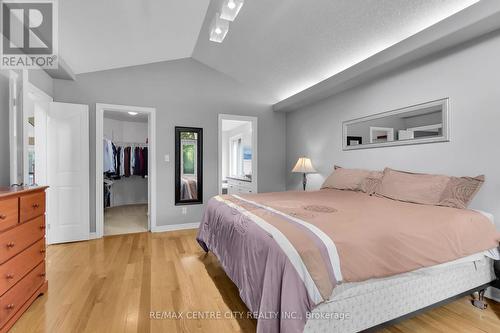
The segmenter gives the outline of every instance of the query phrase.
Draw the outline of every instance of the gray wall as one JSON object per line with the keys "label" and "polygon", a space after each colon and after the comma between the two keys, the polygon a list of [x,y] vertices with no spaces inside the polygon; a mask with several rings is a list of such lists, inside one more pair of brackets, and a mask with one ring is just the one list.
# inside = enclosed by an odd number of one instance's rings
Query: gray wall
{"label": "gray wall", "polygon": [[[347,167],[382,169],[386,166],[406,170],[454,175],[486,175],[486,182],[471,206],[493,213],[500,227],[500,135],[500,63],[497,58],[500,53],[500,33],[497,32],[476,41],[389,74],[377,80],[349,90],[287,115],[286,123],[287,141],[287,170],[291,169],[299,156],[305,155],[310,157],[319,174],[309,176],[310,188],[318,188],[336,164]],[[349,151],[342,151],[341,125],[342,121],[438,99],[450,97],[451,119],[451,142],[443,143]],[[287,174],[287,189],[299,188],[301,181],[300,175]]]}
{"label": "gray wall", "polygon": [[8,71],[1,70],[0,73],[0,186],[9,185],[10,181],[10,175],[9,146],[9,82]]}
{"label": "gray wall", "polygon": [[[254,116],[259,116],[259,192],[285,190],[285,115],[272,112],[270,102],[246,87],[224,75],[192,59],[172,61],[78,75],[75,82],[54,80],[55,101],[90,104],[91,170],[91,231],[95,229],[94,217],[95,213],[94,201],[95,158],[94,154],[95,140],[95,102],[153,107],[157,107],[157,198],[158,202],[157,225],[200,222],[203,205],[187,206],[187,215],[182,215],[181,208],[174,205],[174,126],[192,126],[204,128],[204,202],[217,193],[217,140],[218,114],[223,113]],[[170,154],[171,163],[164,162],[164,154]]]}
{"label": "gray wall", "polygon": [[44,70],[38,69],[40,70],[30,70],[28,76],[28,78],[29,82],[36,86],[41,90],[48,94],[49,96],[53,96],[53,80]]}

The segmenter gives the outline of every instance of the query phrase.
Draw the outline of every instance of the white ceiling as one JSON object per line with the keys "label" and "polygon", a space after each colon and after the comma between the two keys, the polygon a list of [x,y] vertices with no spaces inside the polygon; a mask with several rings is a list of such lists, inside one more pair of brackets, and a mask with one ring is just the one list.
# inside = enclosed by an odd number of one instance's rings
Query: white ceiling
{"label": "white ceiling", "polygon": [[148,121],[148,114],[146,113],[139,113],[136,115],[130,115],[126,112],[106,111],[104,113],[104,118],[106,118],[121,121],[134,122],[147,123]]}
{"label": "white ceiling", "polygon": [[59,50],[61,56],[76,74],[81,73],[149,63],[182,58],[191,57],[195,45],[209,4],[209,0],[63,0],[58,2],[59,8]]}
{"label": "white ceiling", "polygon": [[247,86],[261,90],[273,104],[316,84],[393,45],[477,2],[479,0],[335,0],[281,1],[247,0],[235,21],[231,23],[228,35],[222,44],[210,42],[208,38],[210,24],[216,11],[220,10],[221,0],[61,0],[59,4],[59,43],[61,56],[75,73],[82,73],[190,57],[234,78]]}
{"label": "white ceiling", "polygon": [[220,8],[220,0],[213,0],[208,10],[193,56],[197,60],[250,86],[261,89],[269,94],[271,99],[277,102],[297,93],[403,40],[477,2],[478,0],[324,0],[304,1],[246,1],[235,21],[230,24],[229,32],[222,44],[214,43],[208,40],[209,25],[215,12]]}

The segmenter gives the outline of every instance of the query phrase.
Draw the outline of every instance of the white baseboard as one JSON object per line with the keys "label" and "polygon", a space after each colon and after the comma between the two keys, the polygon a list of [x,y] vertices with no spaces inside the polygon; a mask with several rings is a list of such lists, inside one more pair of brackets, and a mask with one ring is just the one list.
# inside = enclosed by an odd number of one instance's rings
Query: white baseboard
{"label": "white baseboard", "polygon": [[200,222],[195,222],[197,223],[188,223],[180,224],[166,225],[156,226],[152,228],[152,232],[164,232],[182,230],[191,229],[195,229],[199,228]]}
{"label": "white baseboard", "polygon": [[89,236],[89,240],[97,239],[98,237],[96,232],[90,232]]}

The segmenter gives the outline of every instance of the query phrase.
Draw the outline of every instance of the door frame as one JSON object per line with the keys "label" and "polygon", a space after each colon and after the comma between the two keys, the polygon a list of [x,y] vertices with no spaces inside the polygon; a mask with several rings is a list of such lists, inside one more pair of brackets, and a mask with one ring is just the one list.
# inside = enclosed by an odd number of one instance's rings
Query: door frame
{"label": "door frame", "polygon": [[[27,81],[22,84],[26,86],[23,89],[23,126],[25,126],[27,120],[25,110],[27,103],[34,105],[37,102],[46,104],[46,107],[41,114],[43,118],[36,121],[35,126],[41,126],[45,135],[40,143],[40,140],[35,140],[35,148],[38,142],[41,147],[41,151],[45,151],[45,154],[35,154],[36,161],[35,165],[42,166],[41,170],[36,179],[37,185],[48,185],[47,152],[47,128],[48,114],[51,102],[54,102],[53,98],[42,90],[30,82]],[[28,163],[28,152],[27,148],[28,144],[28,135],[23,131],[23,183],[27,185]],[[40,174],[41,176],[42,182],[40,182]],[[33,113],[35,116],[35,109]]]}
{"label": "door frame", "polygon": [[222,120],[229,120],[248,121],[252,123],[252,182],[253,190],[258,194],[258,117],[248,116],[235,115],[231,114],[219,114],[218,117],[218,172],[218,194],[221,195],[222,193],[222,151],[221,147],[222,141]]}
{"label": "door frame", "polygon": [[102,238],[104,235],[104,197],[103,182],[104,178],[103,173],[103,141],[104,111],[115,112],[133,112],[144,113],[148,115],[148,195],[148,210],[149,214],[148,225],[148,231],[154,231],[158,228],[156,220],[157,212],[156,170],[156,108],[121,105],[100,103],[96,103],[96,136],[96,153],[95,157],[96,183],[95,193],[96,199],[95,219],[96,223],[96,230],[93,236],[91,232],[91,238]]}

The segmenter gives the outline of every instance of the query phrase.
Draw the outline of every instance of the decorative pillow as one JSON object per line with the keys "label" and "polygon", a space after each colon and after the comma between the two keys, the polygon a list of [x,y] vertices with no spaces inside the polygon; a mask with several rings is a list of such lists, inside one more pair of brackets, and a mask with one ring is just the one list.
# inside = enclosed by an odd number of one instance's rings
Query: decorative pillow
{"label": "decorative pillow", "polygon": [[[376,171],[372,172],[370,176],[364,179],[363,180],[360,185],[360,190],[365,193],[372,195],[376,192],[381,183],[382,173],[383,172],[374,172]],[[380,173],[380,177],[376,176],[374,177],[372,176],[376,173]]]}
{"label": "decorative pillow", "polygon": [[361,182],[370,175],[371,171],[367,170],[357,169],[349,169],[335,166],[332,174],[326,179],[321,188],[329,188],[345,190],[351,190],[356,191],[360,190]]}
{"label": "decorative pillow", "polygon": [[393,170],[389,168],[386,168],[380,184],[376,190],[376,194],[385,197],[396,200],[413,203],[433,205],[439,205],[442,199],[442,196],[449,182],[451,177],[440,175],[420,174]]}
{"label": "decorative pillow", "polygon": [[471,177],[451,177],[450,181],[442,194],[441,199],[439,203],[440,206],[444,206],[462,209],[466,209],[483,184],[485,180],[485,175],[481,175],[473,178]]}

